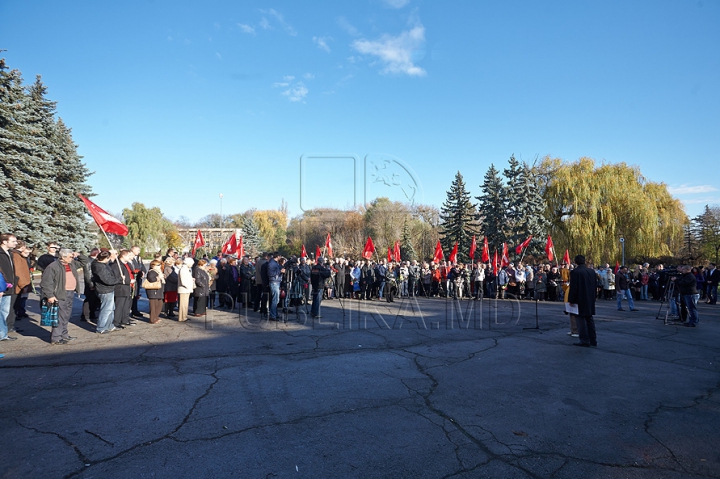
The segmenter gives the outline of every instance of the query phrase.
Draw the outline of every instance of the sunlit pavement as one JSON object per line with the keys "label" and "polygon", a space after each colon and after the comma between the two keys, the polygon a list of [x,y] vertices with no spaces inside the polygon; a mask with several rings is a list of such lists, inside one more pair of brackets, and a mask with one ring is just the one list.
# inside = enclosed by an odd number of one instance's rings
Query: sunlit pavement
{"label": "sunlit pavement", "polygon": [[[143,321],[130,328],[103,335],[94,334],[93,324],[78,322],[81,300],[77,300],[69,334],[78,338],[67,346],[49,345],[49,328],[39,327],[37,314],[18,322],[18,341],[0,341],[0,385],[3,394],[0,403],[0,478],[278,477],[282,478],[357,477],[619,478],[720,477],[720,396],[716,395],[720,376],[720,307],[701,304],[699,328],[666,325],[656,318],[659,302],[637,302],[638,312],[617,312],[614,301],[598,301],[598,348],[576,348],[560,302],[419,300],[322,302],[322,318],[314,320],[301,308],[284,322],[269,322],[251,311],[212,311],[185,324],[166,319],[156,326]],[[31,298],[30,308],[37,312],[37,300]]]}

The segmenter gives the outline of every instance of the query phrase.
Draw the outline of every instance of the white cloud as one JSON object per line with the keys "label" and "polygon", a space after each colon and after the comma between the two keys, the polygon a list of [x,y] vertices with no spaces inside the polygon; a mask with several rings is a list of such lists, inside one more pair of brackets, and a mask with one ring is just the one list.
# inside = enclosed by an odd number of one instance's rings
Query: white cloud
{"label": "white cloud", "polygon": [[[296,30],[289,23],[285,21],[284,17],[281,13],[276,10],[272,8],[268,10],[260,10],[261,13],[269,15],[275,18],[277,21],[288,34],[292,36],[296,36],[297,34]],[[261,26],[265,29],[272,29],[267,19],[263,17],[261,21]]]}
{"label": "white cloud", "polygon": [[692,186],[685,184],[675,187],[668,187],[668,192],[673,195],[692,194],[696,194],[713,192],[718,190],[717,188],[710,185],[704,185]]}
{"label": "white cloud", "polygon": [[241,30],[242,32],[254,35],[256,34],[255,30],[252,26],[245,24],[240,24],[239,22],[238,26]]}
{"label": "white cloud", "polygon": [[342,17],[338,17],[336,21],[339,26],[350,35],[355,37],[360,36],[360,33],[356,27],[349,23],[345,17],[341,16]]}
{"label": "white cloud", "polygon": [[[296,81],[294,76],[289,75],[283,77],[283,81],[273,83],[273,88],[285,88],[280,94],[286,97],[292,102],[304,102],[305,97],[308,95],[309,91],[301,81]],[[303,76],[307,79],[307,74]]]}
{"label": "white cloud", "polygon": [[309,92],[308,90],[302,83],[298,82],[298,83],[294,85],[290,88],[281,94],[288,97],[289,101],[294,102],[303,101]]}
{"label": "white cloud", "polygon": [[307,80],[311,80],[315,78],[315,75],[311,73],[305,73],[303,76],[303,78]]}
{"label": "white cloud", "polygon": [[313,36],[312,40],[318,47],[320,49],[329,53],[331,52],[330,48],[327,44],[327,40],[332,40],[331,36],[327,38],[325,37],[319,37]]}
{"label": "white cloud", "polygon": [[413,53],[423,48],[425,41],[424,35],[425,31],[424,27],[420,23],[408,31],[404,31],[398,36],[385,35],[381,36],[379,40],[372,41],[363,39],[354,41],[351,46],[359,52],[364,54],[376,56],[385,66],[382,73],[397,73],[406,74],[412,76],[422,76],[426,75],[426,71],[413,63]]}
{"label": "white cloud", "polygon": [[398,9],[402,8],[411,2],[409,1],[411,0],[383,0],[384,4],[389,7],[392,8]]}
{"label": "white cloud", "polygon": [[215,54],[218,59],[222,60],[222,57],[220,53],[218,52],[215,53]]}

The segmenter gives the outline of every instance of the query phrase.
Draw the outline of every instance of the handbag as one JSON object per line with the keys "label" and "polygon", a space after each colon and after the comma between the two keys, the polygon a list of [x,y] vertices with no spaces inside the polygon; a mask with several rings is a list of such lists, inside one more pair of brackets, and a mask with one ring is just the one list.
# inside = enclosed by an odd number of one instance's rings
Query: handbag
{"label": "handbag", "polygon": [[50,303],[44,298],[41,305],[41,320],[40,324],[43,326],[48,326],[57,327],[59,323],[58,318],[58,310],[59,312],[58,302]]}
{"label": "handbag", "polygon": [[149,282],[147,278],[145,278],[142,284],[142,288],[146,290],[157,290],[161,289],[163,283],[159,280],[154,282]]}

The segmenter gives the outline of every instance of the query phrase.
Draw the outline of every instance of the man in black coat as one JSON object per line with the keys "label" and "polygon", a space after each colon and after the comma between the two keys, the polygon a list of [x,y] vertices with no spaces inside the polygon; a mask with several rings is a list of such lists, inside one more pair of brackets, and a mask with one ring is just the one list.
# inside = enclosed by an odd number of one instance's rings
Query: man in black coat
{"label": "man in black coat", "polygon": [[717,297],[718,285],[720,282],[720,270],[715,267],[717,266],[713,263],[709,263],[709,269],[706,281],[707,294],[708,298],[707,304],[717,304]]}
{"label": "man in black coat", "polygon": [[584,347],[597,346],[596,332],[594,321],[597,278],[594,270],[586,266],[585,261],[585,257],[581,255],[577,255],[574,260],[578,266],[570,272],[570,280],[568,301],[572,307],[577,306],[578,310],[577,321],[578,331],[580,342],[574,345]]}
{"label": "man in black coat", "polygon": [[345,285],[346,267],[344,258],[340,257],[337,261],[335,265],[336,272],[335,281],[335,287],[334,292],[336,297],[344,298],[345,289]]}

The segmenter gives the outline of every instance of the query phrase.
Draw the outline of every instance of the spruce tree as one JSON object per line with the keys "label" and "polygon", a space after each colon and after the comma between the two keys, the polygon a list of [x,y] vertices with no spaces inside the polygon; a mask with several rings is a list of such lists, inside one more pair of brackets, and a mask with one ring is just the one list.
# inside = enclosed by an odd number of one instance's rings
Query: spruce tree
{"label": "spruce tree", "polygon": [[513,212],[514,216],[511,222],[512,228],[509,240],[512,246],[517,246],[530,236],[534,237],[523,254],[528,255],[543,255],[549,226],[549,222],[545,216],[546,208],[546,203],[542,195],[533,171],[527,164],[523,163],[515,180],[515,188],[508,190],[510,206],[509,211]]}
{"label": "spruce tree", "polygon": [[242,231],[243,239],[243,244],[246,254],[253,256],[262,252],[264,245],[263,237],[261,237],[259,228],[251,216],[244,216],[243,219]]}
{"label": "spruce tree", "polygon": [[482,194],[476,198],[478,201],[478,217],[481,221],[480,226],[480,235],[487,237],[492,257],[492,250],[501,251],[503,242],[507,241],[507,235],[506,231],[507,221],[506,215],[507,205],[506,191],[498,172],[495,168],[493,163],[485,174],[483,185],[482,183],[481,188]]}
{"label": "spruce tree", "polygon": [[447,194],[447,199],[442,206],[440,215],[441,221],[440,230],[443,252],[450,253],[457,242],[458,248],[458,262],[470,262],[468,254],[473,235],[477,234],[477,212],[471,201],[471,197],[465,186],[461,173],[458,171]]}
{"label": "spruce tree", "polygon": [[401,255],[402,260],[412,261],[413,260],[417,260],[417,255],[414,249],[412,242],[412,237],[407,219],[405,219],[403,226],[400,245]]}
{"label": "spruce tree", "polygon": [[0,196],[3,206],[0,216],[0,228],[4,232],[11,232],[21,239],[32,245],[40,245],[49,241],[54,241],[50,224],[53,211],[47,202],[53,189],[52,181],[47,177],[52,165],[49,149],[49,144],[38,121],[38,117],[31,106],[31,99],[24,91],[21,74],[18,70],[8,71],[4,60],[0,60],[0,165],[1,175]]}

